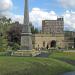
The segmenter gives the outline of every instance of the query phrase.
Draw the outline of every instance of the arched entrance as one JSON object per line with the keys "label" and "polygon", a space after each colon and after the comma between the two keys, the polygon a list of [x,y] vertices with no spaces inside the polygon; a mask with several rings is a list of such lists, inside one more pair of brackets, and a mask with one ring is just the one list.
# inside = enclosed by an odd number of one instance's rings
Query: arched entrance
{"label": "arched entrance", "polygon": [[50,47],[56,47],[56,41],[54,40],[52,40],[50,45],[52,46]]}
{"label": "arched entrance", "polygon": [[74,49],[75,47],[75,37],[74,39]]}

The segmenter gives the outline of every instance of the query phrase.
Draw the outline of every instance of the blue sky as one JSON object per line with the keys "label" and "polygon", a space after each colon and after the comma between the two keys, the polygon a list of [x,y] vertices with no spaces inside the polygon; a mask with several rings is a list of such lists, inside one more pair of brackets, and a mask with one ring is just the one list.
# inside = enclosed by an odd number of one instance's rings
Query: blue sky
{"label": "blue sky", "polygon": [[[57,14],[62,14],[60,13],[64,12],[65,9],[63,8],[57,0],[29,0],[29,9],[31,12],[32,8],[36,7],[34,8],[39,8],[45,11],[52,11],[50,10],[56,11]],[[15,0],[12,0],[14,5],[13,12],[12,10],[13,13],[23,15],[24,9],[24,0],[17,0],[19,1]]]}
{"label": "blue sky", "polygon": [[[42,25],[42,20],[49,19],[47,20],[56,19],[58,17],[59,17],[63,16],[64,20],[64,29],[71,30],[71,31],[75,31],[75,0],[29,0],[29,10],[30,22],[32,22],[32,24],[36,27],[41,27]],[[23,23],[24,15],[23,16],[24,12],[24,0],[0,0],[0,16],[3,16],[1,15],[8,17],[9,17],[14,21],[20,21],[18,22]]]}
{"label": "blue sky", "polygon": [[[64,11],[68,10],[72,10],[75,11],[75,8],[70,7],[66,8],[67,7],[64,8],[60,2],[59,0],[29,0],[29,9],[31,12],[32,8],[39,8],[45,11],[54,11],[58,14],[61,15]],[[13,12],[12,10],[13,13],[23,15],[24,9],[24,0],[17,0],[19,1],[15,0],[11,0],[13,1],[14,8],[13,6]],[[69,0],[67,0],[67,1],[68,1]],[[66,2],[66,1],[65,0],[65,2]]]}

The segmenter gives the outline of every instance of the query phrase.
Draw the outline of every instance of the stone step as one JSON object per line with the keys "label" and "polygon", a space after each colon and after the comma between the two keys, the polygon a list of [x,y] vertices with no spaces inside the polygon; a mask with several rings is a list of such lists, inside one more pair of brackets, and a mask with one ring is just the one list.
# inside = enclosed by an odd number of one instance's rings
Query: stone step
{"label": "stone step", "polygon": [[42,53],[39,51],[27,50],[17,50],[19,51],[12,52],[12,54],[10,55],[15,56],[36,56]]}

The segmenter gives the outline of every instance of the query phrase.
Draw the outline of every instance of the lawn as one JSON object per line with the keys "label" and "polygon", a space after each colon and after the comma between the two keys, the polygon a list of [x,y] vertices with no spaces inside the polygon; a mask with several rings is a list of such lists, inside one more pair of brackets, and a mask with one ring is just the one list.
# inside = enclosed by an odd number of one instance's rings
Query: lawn
{"label": "lawn", "polygon": [[57,52],[53,53],[49,56],[50,58],[61,59],[71,60],[75,60],[75,52]]}
{"label": "lawn", "polygon": [[70,64],[74,66],[75,66],[75,52],[54,52],[56,53],[52,53],[49,57],[50,58],[56,59]]}
{"label": "lawn", "polygon": [[42,58],[30,57],[32,58],[28,57],[12,57],[4,56],[0,56],[0,75],[61,75],[62,73],[75,70],[75,67],[71,65],[64,62],[62,62],[58,60],[50,58]]}

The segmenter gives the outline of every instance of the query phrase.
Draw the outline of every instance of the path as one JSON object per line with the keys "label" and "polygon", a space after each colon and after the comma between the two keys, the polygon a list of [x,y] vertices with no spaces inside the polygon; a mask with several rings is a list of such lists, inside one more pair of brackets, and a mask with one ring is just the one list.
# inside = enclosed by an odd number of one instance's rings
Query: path
{"label": "path", "polygon": [[75,72],[69,72],[64,74],[62,75],[75,75]]}
{"label": "path", "polygon": [[75,60],[72,60],[60,58],[59,60],[58,58],[58,60],[66,62],[72,65],[75,65]]}
{"label": "path", "polygon": [[49,53],[40,52],[42,53],[36,56],[37,57],[48,57],[49,55]]}

